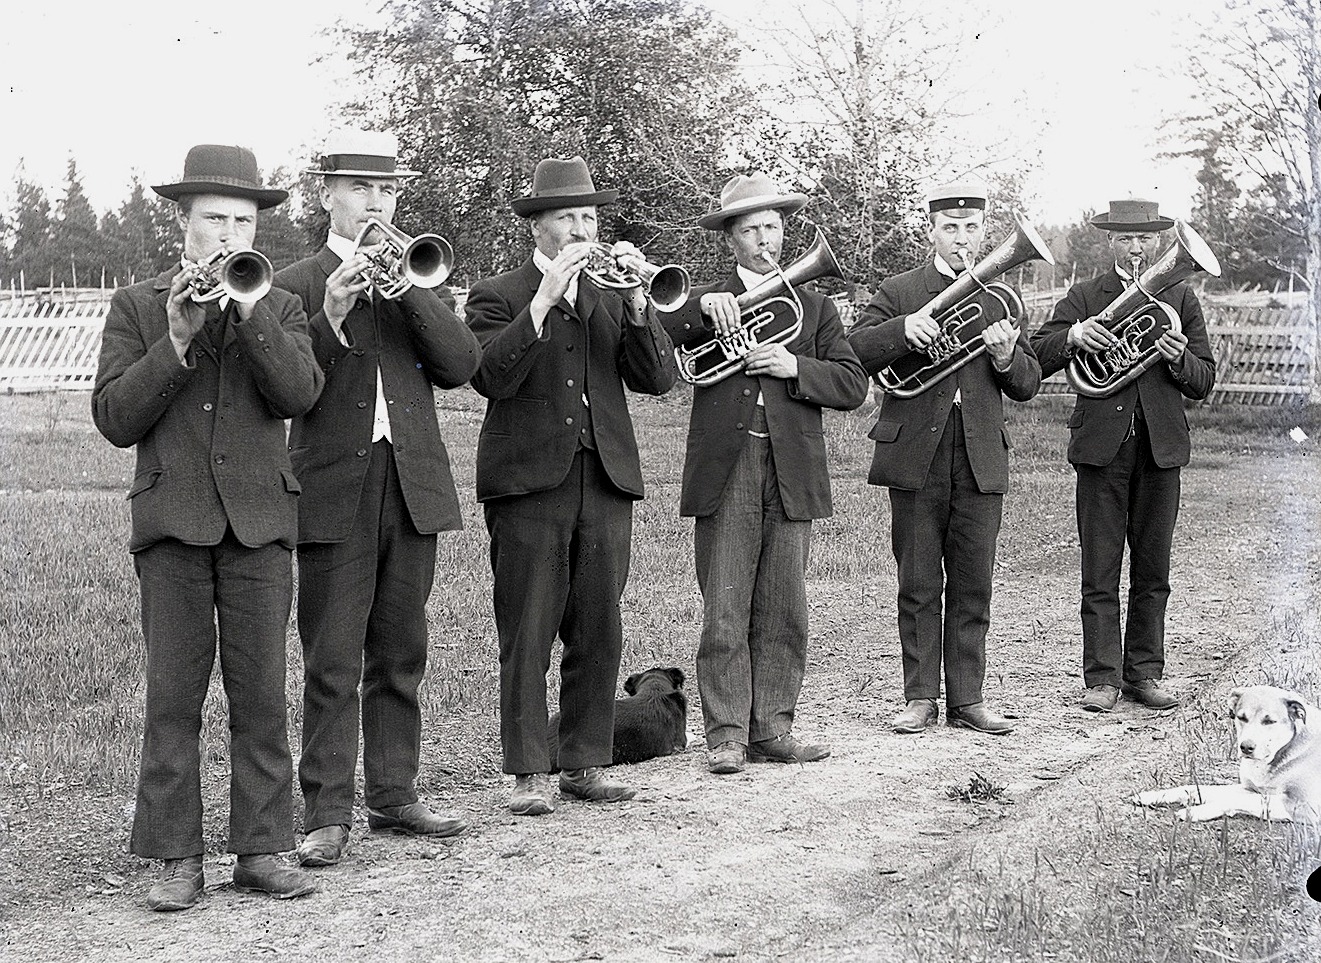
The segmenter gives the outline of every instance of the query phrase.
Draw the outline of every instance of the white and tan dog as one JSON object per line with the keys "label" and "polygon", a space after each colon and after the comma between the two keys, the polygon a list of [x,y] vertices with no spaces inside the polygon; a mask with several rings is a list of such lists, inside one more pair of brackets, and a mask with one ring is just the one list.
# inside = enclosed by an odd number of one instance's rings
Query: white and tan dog
{"label": "white and tan dog", "polygon": [[1270,686],[1260,685],[1231,690],[1228,701],[1240,754],[1239,785],[1188,785],[1169,789],[1145,791],[1132,798],[1133,803],[1146,806],[1183,806],[1180,818],[1199,822],[1238,814],[1277,821],[1321,822],[1321,711],[1305,702],[1298,693]]}

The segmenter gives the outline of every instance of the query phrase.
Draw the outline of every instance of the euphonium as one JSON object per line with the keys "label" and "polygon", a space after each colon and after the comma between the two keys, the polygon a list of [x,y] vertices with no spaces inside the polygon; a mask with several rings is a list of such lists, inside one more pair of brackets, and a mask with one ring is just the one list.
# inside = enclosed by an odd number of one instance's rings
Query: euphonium
{"label": "euphonium", "polygon": [[1136,379],[1161,358],[1155,343],[1168,330],[1181,331],[1179,313],[1156,296],[1200,270],[1217,277],[1221,273],[1218,259],[1196,232],[1184,222],[1175,221],[1175,243],[1154,263],[1139,275],[1134,271],[1134,280],[1096,318],[1118,337],[1116,344],[1097,352],[1077,351],[1067,367],[1067,380],[1080,396],[1102,398],[1112,395]]}
{"label": "euphonium", "polygon": [[207,303],[227,296],[238,303],[256,303],[270,291],[273,275],[273,268],[268,258],[256,250],[245,248],[231,251],[222,248],[198,262],[198,271],[188,282],[193,289],[191,299],[198,303]]}
{"label": "euphonium", "polygon": [[[675,352],[680,377],[692,385],[705,387],[715,384],[743,369],[746,356],[760,344],[789,343],[801,332],[803,308],[794,286],[822,277],[843,278],[843,274],[823,233],[818,228],[813,242],[805,253],[783,271],[768,254],[763,254],[775,270],[755,286],[737,297],[741,323],[739,328],[727,337],[716,336],[693,349],[676,347]],[[787,305],[792,321],[777,315],[773,307],[778,304]]]}
{"label": "euphonium", "polygon": [[[432,288],[442,284],[452,271],[454,257],[451,245],[441,235],[424,234],[413,237],[376,218],[370,218],[355,238],[355,253],[363,253],[370,261],[363,274],[384,300],[392,300],[402,296],[410,287]],[[374,230],[378,237],[368,238]]]}
{"label": "euphonium", "polygon": [[658,311],[673,312],[687,300],[691,284],[688,272],[678,265],[656,266],[639,257],[631,255],[615,256],[608,245],[593,242],[588,265],[581,272],[598,288],[614,290],[627,290],[641,286]]}
{"label": "euphonium", "polygon": [[[876,374],[873,380],[888,393],[900,398],[914,397],[968,363],[986,350],[980,333],[989,325],[1006,318],[1017,325],[1024,312],[1022,301],[1012,287],[994,279],[1020,264],[1039,259],[1054,265],[1053,255],[1043,240],[1021,215],[1015,215],[1016,229],[987,256],[966,270],[926,305],[941,331],[927,348],[913,350]],[[992,300],[989,309],[980,304],[977,296],[984,293]]]}

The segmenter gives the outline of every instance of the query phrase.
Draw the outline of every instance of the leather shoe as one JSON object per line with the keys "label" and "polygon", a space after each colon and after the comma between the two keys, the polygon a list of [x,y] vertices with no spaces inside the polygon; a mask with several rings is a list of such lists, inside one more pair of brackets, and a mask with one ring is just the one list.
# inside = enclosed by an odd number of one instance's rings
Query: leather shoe
{"label": "leather shoe", "polygon": [[827,757],[831,754],[830,746],[823,744],[810,744],[799,741],[789,732],[770,739],[751,743],[748,750],[748,758],[753,762],[803,763],[818,761]]}
{"label": "leather shoe", "polygon": [[461,834],[467,827],[467,823],[458,818],[438,816],[424,803],[416,801],[411,803],[393,807],[368,808],[368,826],[374,831],[386,830],[405,835],[421,835],[447,837]]}
{"label": "leather shoe", "polygon": [[561,792],[589,801],[616,802],[629,800],[635,797],[635,790],[606,778],[599,767],[590,767],[583,769],[562,771],[558,779]]}
{"label": "leather shoe", "polygon": [[264,892],[278,899],[288,899],[306,895],[315,891],[316,885],[311,875],[303,870],[285,865],[272,854],[252,854],[239,856],[233,872],[233,885],[238,890]]}
{"label": "leather shoe", "polygon": [[350,836],[350,830],[348,826],[334,824],[317,828],[308,833],[297,849],[297,857],[300,865],[312,867],[323,867],[338,864],[346,852]]}
{"label": "leather shoe", "polygon": [[1014,724],[1002,716],[988,709],[983,702],[980,702],[958,707],[947,707],[947,725],[971,729],[988,734],[1003,735],[1014,731]]}
{"label": "leather shoe", "polygon": [[552,793],[549,773],[533,773],[516,776],[514,788],[509,801],[509,809],[513,814],[535,816],[548,814],[554,811],[555,804]]}
{"label": "leather shoe", "polygon": [[1102,684],[1089,687],[1081,702],[1082,709],[1092,712],[1109,712],[1114,709],[1119,699],[1120,691],[1115,685]]}
{"label": "leather shoe", "polygon": [[1125,683],[1123,687],[1124,694],[1145,706],[1155,709],[1166,709],[1178,706],[1180,702],[1178,697],[1161,687],[1156,679],[1146,679],[1130,683]]}
{"label": "leather shoe", "polygon": [[727,741],[716,746],[710,751],[708,761],[709,771],[714,774],[735,774],[743,771],[747,762],[747,749],[742,743]]}
{"label": "leather shoe", "polygon": [[922,732],[937,721],[938,711],[935,699],[918,699],[908,701],[905,709],[896,716],[891,724],[894,732],[912,734]]}
{"label": "leather shoe", "polygon": [[204,880],[202,855],[165,860],[159,879],[151,888],[147,897],[147,905],[150,910],[163,912],[184,910],[195,904],[203,890]]}

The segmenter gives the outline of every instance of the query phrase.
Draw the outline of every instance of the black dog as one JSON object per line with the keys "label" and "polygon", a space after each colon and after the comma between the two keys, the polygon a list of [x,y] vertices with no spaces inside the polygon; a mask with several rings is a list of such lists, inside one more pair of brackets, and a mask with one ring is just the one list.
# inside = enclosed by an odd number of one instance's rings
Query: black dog
{"label": "black dog", "polygon": [[[682,688],[686,677],[681,669],[655,667],[628,677],[623,685],[628,697],[616,700],[612,764],[635,763],[686,749],[687,698]],[[558,757],[560,713],[556,712],[549,718],[548,737],[552,771],[559,771]]]}

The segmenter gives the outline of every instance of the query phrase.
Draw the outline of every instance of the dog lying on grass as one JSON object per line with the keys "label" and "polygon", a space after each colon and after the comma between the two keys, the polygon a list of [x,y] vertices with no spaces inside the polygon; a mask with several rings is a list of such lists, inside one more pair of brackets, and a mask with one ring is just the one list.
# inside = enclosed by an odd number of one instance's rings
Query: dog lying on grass
{"label": "dog lying on grass", "polygon": [[1131,800],[1143,806],[1185,806],[1178,815],[1182,820],[1203,821],[1236,814],[1277,821],[1321,822],[1321,711],[1305,702],[1298,693],[1267,685],[1233,689],[1228,700],[1240,754],[1239,785],[1198,786],[1194,785],[1141,792]]}
{"label": "dog lying on grass", "polygon": [[[612,764],[635,763],[685,749],[687,744],[687,698],[682,689],[686,675],[678,668],[655,667],[627,677],[624,684],[626,698],[616,700]],[[549,718],[548,735],[552,771],[559,771],[559,734],[560,713],[556,712]]]}

